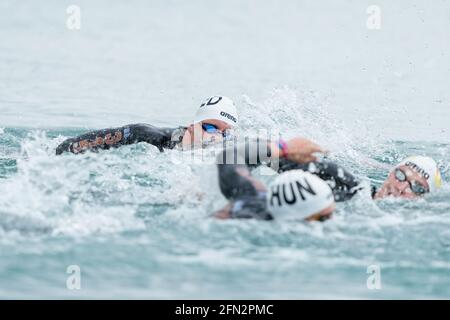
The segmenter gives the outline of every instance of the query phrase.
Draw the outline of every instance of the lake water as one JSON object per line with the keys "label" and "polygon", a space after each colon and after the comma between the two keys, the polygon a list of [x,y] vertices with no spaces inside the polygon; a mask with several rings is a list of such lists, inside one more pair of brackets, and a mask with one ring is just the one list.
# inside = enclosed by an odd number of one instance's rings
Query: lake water
{"label": "lake water", "polygon": [[[21,1],[3,0],[0,4],[0,298],[202,298],[377,298],[450,298],[450,127],[450,42],[450,4],[446,1],[376,1],[381,11],[381,30],[370,30],[366,25],[370,1],[237,1],[73,1]],[[214,165],[184,162],[184,154],[178,151],[160,152],[150,145],[140,144],[94,154],[54,156],[55,147],[66,138],[94,129],[139,122],[172,126],[188,124],[201,101],[213,94],[229,95],[238,105],[243,131],[280,130],[285,137],[306,136],[331,149],[331,157],[369,184],[379,185],[387,175],[386,167],[409,155],[426,154],[437,160],[445,181],[442,190],[419,201],[372,201],[367,192],[346,203],[339,205],[333,220],[320,224],[244,221],[216,221],[208,216],[226,203],[217,186],[217,173]],[[68,30],[66,8],[73,3],[81,9],[81,30]],[[69,265],[78,265],[81,271],[81,290],[69,290],[66,285]],[[368,266],[377,265],[381,272],[381,290],[367,289]]]}

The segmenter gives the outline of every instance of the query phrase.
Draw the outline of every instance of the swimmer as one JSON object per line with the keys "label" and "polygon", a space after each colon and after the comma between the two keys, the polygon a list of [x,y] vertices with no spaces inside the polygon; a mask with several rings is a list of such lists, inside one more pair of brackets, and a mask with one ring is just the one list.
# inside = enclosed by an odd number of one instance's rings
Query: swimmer
{"label": "swimmer", "polygon": [[[372,186],[372,199],[379,200],[389,197],[408,199],[417,199],[434,192],[442,186],[442,179],[437,164],[432,158],[423,156],[413,156],[406,159],[394,167],[379,190]],[[336,201],[343,201],[351,199],[355,194],[364,189],[360,185],[360,181],[347,171],[341,167],[331,162],[324,161],[306,164],[301,164],[293,162],[281,162],[279,172],[296,169],[302,169],[317,175],[331,185],[335,196]]]}
{"label": "swimmer", "polygon": [[[329,161],[319,161],[314,156],[314,152],[324,152],[321,148],[307,139],[296,138],[285,143],[281,141],[277,143],[254,141],[237,147],[224,150],[218,162],[219,182],[222,193],[230,202],[226,207],[215,213],[215,217],[220,219],[241,218],[252,218],[265,220],[298,218],[309,221],[323,221],[329,219],[334,209],[334,204],[328,201],[328,189],[321,182],[326,182],[334,197],[334,203],[349,200],[357,193],[363,190],[359,180],[341,166]],[[418,198],[439,188],[443,182],[436,163],[431,157],[408,157],[394,168],[380,190],[373,192],[373,199],[381,199],[388,196],[400,197],[408,199]],[[251,174],[251,169],[262,165],[266,165],[281,173],[268,188]],[[267,150],[267,155],[251,157],[248,150],[254,149]],[[227,164],[225,159],[235,158],[235,164]],[[314,182],[313,177],[320,178],[320,182]]]}
{"label": "swimmer", "polygon": [[[280,219],[289,220],[323,221],[329,219],[335,209],[335,202],[348,200],[356,193],[359,183],[351,174],[333,163],[318,161],[314,154],[325,152],[320,146],[306,139],[300,138],[295,138],[285,142],[273,143],[269,141],[256,140],[231,148],[225,149],[218,159],[219,184],[222,193],[230,202],[226,207],[214,214],[216,218],[222,219],[239,218],[252,218],[264,220]],[[253,177],[250,170],[261,165],[266,165],[282,173],[267,187],[260,181]],[[249,150],[268,150],[262,154],[258,151],[256,155],[251,155]],[[226,159],[235,159],[233,163],[227,163]],[[329,184],[322,179],[328,180]]]}
{"label": "swimmer", "polygon": [[65,152],[71,152],[75,154],[83,153],[88,150],[95,151],[141,142],[145,142],[156,146],[162,153],[164,149],[172,149],[177,148],[184,149],[196,147],[202,147],[210,143],[216,143],[228,138],[230,134],[230,129],[238,125],[238,116],[236,107],[232,100],[223,96],[213,96],[201,104],[195,116],[195,122],[188,127],[168,128],[160,128],[145,124],[132,124],[117,128],[111,128],[89,132],[74,138],[67,139],[58,146],[55,153],[59,155]]}
{"label": "swimmer", "polygon": [[397,197],[407,199],[416,199],[430,193],[434,192],[441,187],[442,183],[441,175],[438,167],[436,163],[432,158],[424,156],[414,156],[406,159],[397,165],[389,174],[386,180],[378,191],[374,187],[372,193],[372,197],[376,200],[388,197]]}

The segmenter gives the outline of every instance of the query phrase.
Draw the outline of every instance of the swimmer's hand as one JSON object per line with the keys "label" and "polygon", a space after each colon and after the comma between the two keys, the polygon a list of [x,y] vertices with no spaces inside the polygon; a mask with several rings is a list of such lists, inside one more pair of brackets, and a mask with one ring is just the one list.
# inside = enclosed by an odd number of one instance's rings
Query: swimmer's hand
{"label": "swimmer's hand", "polygon": [[327,150],[324,149],[312,141],[305,138],[293,138],[285,143],[285,150],[281,151],[277,145],[273,146],[275,153],[280,155],[284,154],[285,158],[292,161],[299,163],[307,163],[317,161],[317,156],[314,154],[319,153],[326,154]]}
{"label": "swimmer's hand", "polygon": [[225,207],[220,210],[216,211],[213,215],[213,217],[223,220],[232,218],[231,217],[231,213],[232,205],[230,202],[229,204],[225,206]]}

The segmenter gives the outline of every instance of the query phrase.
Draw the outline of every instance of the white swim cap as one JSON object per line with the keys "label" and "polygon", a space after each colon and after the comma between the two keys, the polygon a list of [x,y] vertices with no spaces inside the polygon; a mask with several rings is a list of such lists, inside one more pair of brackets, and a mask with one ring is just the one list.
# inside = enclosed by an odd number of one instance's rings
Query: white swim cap
{"label": "white swim cap", "polygon": [[195,121],[200,122],[209,119],[213,119],[223,121],[232,126],[237,126],[238,122],[238,115],[236,107],[231,99],[223,96],[214,96],[209,98],[203,103],[201,105],[195,116]]}
{"label": "white swim cap", "polygon": [[407,158],[397,165],[397,167],[402,166],[406,166],[418,173],[426,179],[430,188],[430,192],[433,192],[442,186],[442,180],[440,172],[436,162],[432,158],[424,156],[413,156]]}
{"label": "white swim cap", "polygon": [[275,219],[292,220],[302,220],[320,212],[335,203],[333,194],[329,185],[324,181],[315,175],[301,170],[292,170],[281,174],[270,184],[267,196],[267,207]]}

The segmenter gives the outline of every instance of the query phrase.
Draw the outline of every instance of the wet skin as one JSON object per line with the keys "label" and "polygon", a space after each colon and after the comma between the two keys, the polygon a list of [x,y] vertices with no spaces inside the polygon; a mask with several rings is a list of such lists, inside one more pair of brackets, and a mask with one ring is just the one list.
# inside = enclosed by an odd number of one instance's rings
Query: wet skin
{"label": "wet skin", "polygon": [[318,221],[322,222],[327,220],[331,218],[332,216],[332,214],[336,208],[336,204],[334,202],[333,204],[319,212],[308,217],[304,220],[311,222],[312,221]]}
{"label": "wet skin", "polygon": [[403,165],[404,166],[396,167],[403,171],[406,174],[407,180],[402,182],[398,180],[395,176],[395,169],[390,173],[388,177],[379,191],[375,194],[374,199],[382,199],[388,197],[397,197],[407,199],[416,199],[422,196],[414,193],[411,189],[409,182],[414,183],[412,182],[416,181],[423,185],[425,189],[429,190],[429,186],[427,181],[424,177],[407,166]]}
{"label": "wet skin", "polygon": [[[318,221],[322,222],[327,220],[331,218],[336,206],[334,202],[333,204],[319,212],[308,217],[303,220],[310,222],[314,221]],[[214,214],[214,217],[220,219],[230,219],[231,217],[231,213],[232,205],[231,203],[226,206]]]}
{"label": "wet skin", "polygon": [[[223,141],[223,137],[221,133],[226,131],[227,130],[231,129],[231,126],[225,122],[218,120],[213,119],[209,119],[201,122],[200,123],[196,123],[188,127],[182,140],[183,148],[188,148],[194,146],[201,146],[205,143],[215,142],[219,142]],[[213,134],[205,132],[202,127],[202,123],[212,124],[216,126],[220,132],[220,133],[215,133]]]}

